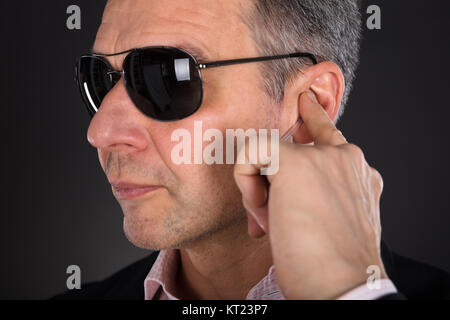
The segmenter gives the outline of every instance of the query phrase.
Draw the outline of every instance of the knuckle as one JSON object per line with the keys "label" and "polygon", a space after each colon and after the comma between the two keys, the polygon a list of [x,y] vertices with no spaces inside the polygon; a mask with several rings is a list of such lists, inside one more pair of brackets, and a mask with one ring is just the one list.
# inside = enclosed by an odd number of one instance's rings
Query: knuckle
{"label": "knuckle", "polygon": [[380,190],[383,190],[384,184],[384,182],[382,176],[379,171],[374,168],[371,168],[371,171],[374,182],[379,186]]}
{"label": "knuckle", "polygon": [[331,128],[331,127],[324,130],[320,133],[320,138],[325,141],[332,141],[337,138],[340,138],[342,135],[342,133],[338,130],[335,128]]}
{"label": "knuckle", "polygon": [[350,157],[357,159],[359,161],[365,161],[365,157],[363,152],[361,148],[356,145],[352,144],[346,144],[344,147]]}

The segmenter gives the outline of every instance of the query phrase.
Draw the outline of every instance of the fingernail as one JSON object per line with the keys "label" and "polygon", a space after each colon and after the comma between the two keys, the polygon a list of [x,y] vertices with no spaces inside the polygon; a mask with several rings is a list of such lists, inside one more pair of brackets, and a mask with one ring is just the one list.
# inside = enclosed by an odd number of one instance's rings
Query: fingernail
{"label": "fingernail", "polygon": [[246,209],[252,216],[255,220],[260,228],[265,232],[266,232],[265,228],[264,227],[257,217],[255,213],[252,211],[248,209]]}
{"label": "fingernail", "polygon": [[247,206],[245,201],[243,201],[243,204],[245,209],[254,219],[260,228],[265,232],[266,232],[266,231],[256,214],[250,209],[247,207],[249,206]]}

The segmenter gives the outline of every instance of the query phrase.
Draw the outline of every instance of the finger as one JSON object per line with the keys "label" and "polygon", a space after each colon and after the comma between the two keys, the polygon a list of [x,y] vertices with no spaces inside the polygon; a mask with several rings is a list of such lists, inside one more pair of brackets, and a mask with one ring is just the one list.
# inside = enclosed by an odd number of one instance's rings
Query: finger
{"label": "finger", "polygon": [[316,97],[311,91],[307,91],[300,96],[300,115],[302,118],[310,136],[315,145],[335,145],[335,146],[348,143],[342,134],[335,126],[321,105],[317,101]]}
{"label": "finger", "polygon": [[243,202],[244,206],[249,214],[250,214],[261,229],[267,232],[268,228],[268,215],[267,204],[269,188],[269,182],[266,177],[261,175],[261,171],[262,165],[259,163],[261,159],[257,157],[257,163],[253,164],[249,162],[249,155],[250,149],[248,145],[246,145],[238,151],[238,158],[244,158],[243,164],[237,163],[234,168],[234,175],[235,181],[242,194]]}
{"label": "finger", "polygon": [[267,181],[264,177],[260,175],[260,169],[251,164],[236,164],[234,170],[234,175],[236,183],[242,194],[244,206],[248,212],[255,220],[258,225],[265,231],[267,231],[268,227],[267,202],[268,194],[268,188],[269,186]]}

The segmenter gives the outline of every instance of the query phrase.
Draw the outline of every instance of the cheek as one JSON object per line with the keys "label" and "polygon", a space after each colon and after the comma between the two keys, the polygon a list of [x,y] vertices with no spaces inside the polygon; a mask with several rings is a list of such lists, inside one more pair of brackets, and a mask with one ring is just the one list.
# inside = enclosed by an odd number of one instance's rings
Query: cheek
{"label": "cheek", "polygon": [[260,118],[266,118],[258,116],[265,107],[265,95],[259,84],[259,72],[256,66],[248,65],[244,65],[228,66],[222,69],[212,69],[204,76],[207,80],[204,84],[204,98],[202,107],[195,115],[202,119],[208,119],[212,122],[217,122],[216,128],[243,128],[258,127]]}
{"label": "cheek", "polygon": [[191,207],[208,213],[211,218],[229,210],[229,208],[236,207],[240,202],[240,192],[233,178],[233,165],[204,165],[190,165],[180,166],[178,173],[180,180],[178,200],[187,208]]}
{"label": "cheek", "polygon": [[[227,198],[230,193],[234,193],[238,190],[233,177],[233,165],[221,164],[212,164],[210,165],[206,163],[203,151],[210,145],[210,141],[203,141],[203,134],[209,129],[217,129],[223,133],[223,147],[226,148],[225,131],[223,124],[223,119],[219,119],[212,117],[205,119],[207,117],[195,117],[188,121],[184,121],[175,129],[185,129],[189,134],[191,142],[189,151],[183,149],[182,153],[186,152],[190,160],[190,164],[183,163],[177,165],[172,158],[172,151],[181,141],[172,142],[170,139],[172,132],[166,132],[166,137],[155,142],[161,158],[168,170],[172,171],[177,179],[177,185],[173,186],[173,191],[178,199],[183,202],[197,203],[213,203],[221,202],[223,198]],[[200,156],[200,164],[194,164],[195,154],[194,140],[197,140],[196,145],[200,147],[198,153]],[[199,136],[194,133],[194,121],[202,121],[202,126]],[[224,150],[221,151],[225,154]]]}

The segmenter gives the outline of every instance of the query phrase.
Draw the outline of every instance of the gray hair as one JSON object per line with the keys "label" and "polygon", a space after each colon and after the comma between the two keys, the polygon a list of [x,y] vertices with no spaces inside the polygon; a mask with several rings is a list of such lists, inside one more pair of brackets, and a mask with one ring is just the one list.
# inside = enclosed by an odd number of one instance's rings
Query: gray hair
{"label": "gray hair", "polygon": [[[248,27],[261,55],[268,56],[295,52],[299,51],[312,53],[321,61],[331,61],[337,64],[343,73],[346,85],[338,118],[342,113],[348,98],[359,61],[359,53],[361,34],[361,15],[359,9],[359,0],[253,0],[253,5],[250,12],[241,18]],[[263,63],[261,71],[265,89],[272,101],[279,104],[284,96],[284,88],[286,83],[310,62],[306,59],[293,58],[289,59],[275,60]]]}

